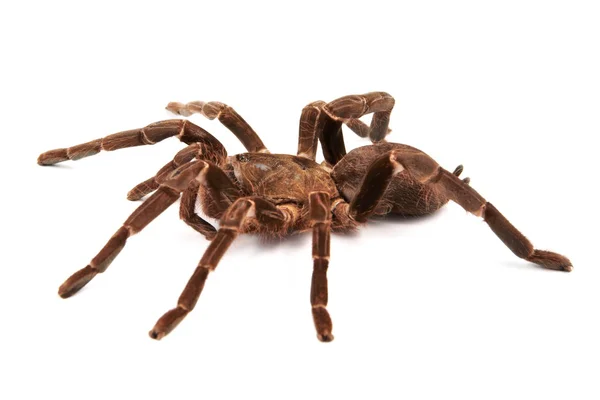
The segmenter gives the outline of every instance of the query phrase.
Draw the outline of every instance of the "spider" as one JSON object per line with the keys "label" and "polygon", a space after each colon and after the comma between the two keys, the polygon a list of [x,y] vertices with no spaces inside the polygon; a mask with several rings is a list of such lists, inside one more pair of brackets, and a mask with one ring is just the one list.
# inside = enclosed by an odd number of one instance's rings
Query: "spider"
{"label": "spider", "polygon": [[[224,146],[207,131],[185,119],[174,119],[153,123],[143,128],[125,131],[71,147],[52,150],[41,154],[38,159],[39,165],[50,165],[69,160],[77,160],[100,152],[155,143],[174,136],[187,145],[152,177],[134,187],[127,195],[129,200],[138,200],[152,193],[129,217],[88,265],[71,276],[60,286],[58,293],[63,299],[72,296],[108,267],[125,245],[128,238],[139,232],[180,197],[180,218],[211,241],[178,300],[177,306],[164,314],[149,333],[151,338],[160,339],[172,331],[196,305],[209,273],[214,270],[234,239],[241,233],[256,233],[269,237],[281,237],[300,231],[312,230],[313,267],[310,298],[313,319],[318,339],[324,342],[333,340],[332,321],[327,309],[328,297],[327,272],[330,255],[330,231],[346,232],[355,230],[373,216],[391,214],[420,216],[432,213],[451,200],[485,221],[502,242],[517,256],[546,268],[571,272],[572,265],[569,259],[556,253],[537,249],[490,203],[470,186],[468,178],[460,180],[462,165],[451,172],[441,167],[425,153],[408,145],[387,142],[389,119],[396,100],[384,91],[345,96],[328,103],[319,101],[308,104],[301,112],[297,155],[271,154],[249,124],[233,108],[219,102],[168,103],[167,109],[184,117],[199,113],[211,120],[216,118],[240,140],[248,152],[228,157]],[[342,132],[343,124],[362,137],[368,137],[372,143],[346,153]],[[194,212],[197,200],[207,216],[220,220],[218,230]],[[315,161],[319,141],[326,161],[320,164]],[[373,113],[370,126],[359,120],[364,115]]]}

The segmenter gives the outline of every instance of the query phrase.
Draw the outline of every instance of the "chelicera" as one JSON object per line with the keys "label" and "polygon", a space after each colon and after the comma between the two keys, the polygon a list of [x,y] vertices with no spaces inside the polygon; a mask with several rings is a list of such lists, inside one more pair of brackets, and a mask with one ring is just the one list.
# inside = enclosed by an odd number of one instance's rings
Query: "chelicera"
{"label": "chelicera", "polygon": [[[462,165],[449,173],[425,153],[408,145],[386,142],[386,136],[395,99],[385,92],[373,92],[362,95],[345,96],[328,103],[320,101],[308,104],[301,113],[297,155],[271,154],[249,124],[231,107],[219,102],[170,103],[166,109],[183,116],[199,113],[210,119],[218,118],[242,143],[248,152],[229,157],[223,145],[207,131],[185,119],[166,120],[138,129],[121,132],[76,146],[48,151],[39,156],[38,163],[44,165],[83,158],[100,152],[156,143],[170,137],[176,137],[187,145],[154,176],[134,187],[128,194],[128,200],[138,200],[150,195],[129,217],[88,265],[68,278],[59,288],[59,295],[64,298],[70,297],[91,281],[97,274],[104,272],[124,246],[129,237],[139,232],[168,207],[180,199],[180,216],[190,226],[211,241],[174,308],[164,314],[149,333],[152,338],[160,339],[172,331],[195,306],[210,272],[215,269],[224,254],[239,233],[253,233],[280,237],[301,231],[311,230],[313,235],[313,269],[310,299],[318,340],[332,341],[332,321],[326,307],[328,300],[327,277],[330,253],[330,231],[345,232],[354,230],[372,216],[391,214],[420,216],[432,213],[451,200],[485,221],[491,229],[516,256],[550,269],[572,271],[572,264],[565,256],[536,249],[500,212],[469,185],[468,179],[460,179]],[[368,137],[373,143],[346,153],[341,130],[344,124],[361,137]],[[198,200],[206,216],[220,220],[218,229],[195,213],[195,205]],[[315,161],[319,142],[326,160],[320,164]],[[370,125],[361,122],[359,118],[373,112]]]}

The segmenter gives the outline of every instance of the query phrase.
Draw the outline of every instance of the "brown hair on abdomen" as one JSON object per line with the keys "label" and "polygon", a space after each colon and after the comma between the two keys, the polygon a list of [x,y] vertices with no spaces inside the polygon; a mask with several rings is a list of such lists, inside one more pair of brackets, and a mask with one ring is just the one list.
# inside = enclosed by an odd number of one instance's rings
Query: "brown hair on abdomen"
{"label": "brown hair on abdomen", "polygon": [[[420,183],[406,172],[403,172],[395,175],[375,211],[375,215],[396,214],[406,216],[421,216],[433,213],[448,202],[448,198],[433,185]],[[336,164],[331,174],[337,186],[339,191],[346,201],[351,202],[362,182],[371,163],[386,152],[397,149],[411,149],[419,151],[407,145],[384,142],[373,145],[360,147],[349,152],[340,162]]]}

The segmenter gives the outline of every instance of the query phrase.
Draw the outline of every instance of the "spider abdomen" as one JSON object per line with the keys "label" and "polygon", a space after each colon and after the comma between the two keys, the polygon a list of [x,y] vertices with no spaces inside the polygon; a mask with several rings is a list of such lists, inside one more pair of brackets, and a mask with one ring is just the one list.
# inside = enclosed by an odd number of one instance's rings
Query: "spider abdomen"
{"label": "spider abdomen", "polygon": [[[435,185],[421,183],[406,172],[395,175],[373,214],[382,215],[391,213],[408,216],[420,216],[433,213],[447,203],[448,199]],[[394,143],[383,142],[377,144],[360,147],[349,152],[336,164],[331,174],[341,194],[347,202],[351,202],[360,187],[370,165],[379,157],[385,153],[394,150],[403,150],[420,151],[410,146]]]}

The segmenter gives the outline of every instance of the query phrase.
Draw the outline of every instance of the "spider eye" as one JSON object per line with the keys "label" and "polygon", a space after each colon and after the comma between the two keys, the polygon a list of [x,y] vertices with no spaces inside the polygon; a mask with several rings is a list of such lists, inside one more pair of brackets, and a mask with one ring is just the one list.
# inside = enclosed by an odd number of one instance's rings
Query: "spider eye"
{"label": "spider eye", "polygon": [[236,157],[238,161],[242,162],[246,162],[250,160],[246,154],[238,154]]}

